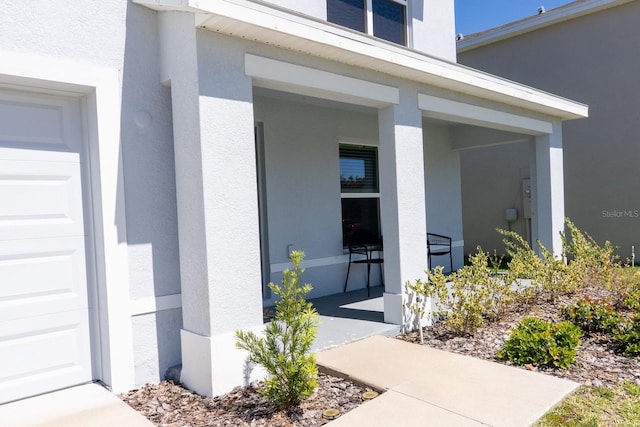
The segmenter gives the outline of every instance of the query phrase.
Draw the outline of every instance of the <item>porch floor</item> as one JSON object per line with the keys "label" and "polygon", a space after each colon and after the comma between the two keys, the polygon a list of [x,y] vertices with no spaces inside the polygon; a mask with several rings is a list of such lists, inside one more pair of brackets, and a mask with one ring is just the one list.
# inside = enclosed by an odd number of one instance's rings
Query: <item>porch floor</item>
{"label": "porch floor", "polygon": [[400,333],[400,325],[396,325],[384,323],[384,315],[383,298],[384,286],[371,287],[370,297],[368,297],[366,289],[360,289],[344,293],[340,293],[310,300],[320,315],[320,323],[318,329],[318,334],[313,347],[313,351],[319,351],[365,338],[374,335],[394,336]]}

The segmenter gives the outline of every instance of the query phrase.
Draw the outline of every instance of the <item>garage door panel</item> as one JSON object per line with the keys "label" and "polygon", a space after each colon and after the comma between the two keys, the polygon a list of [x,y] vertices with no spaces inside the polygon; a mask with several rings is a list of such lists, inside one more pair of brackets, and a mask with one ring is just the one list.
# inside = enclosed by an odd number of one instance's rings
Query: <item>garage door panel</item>
{"label": "garage door panel", "polygon": [[84,235],[82,216],[82,198],[80,168],[79,162],[59,162],[4,160],[0,159],[0,200],[8,201],[0,204],[0,240],[8,240],[76,235]]}
{"label": "garage door panel", "polygon": [[0,91],[0,146],[16,146],[20,147],[31,146],[35,148],[59,150],[75,150],[79,147],[72,136],[74,132],[78,132],[77,123],[73,123],[77,116],[78,106],[77,100],[60,97],[44,97],[40,95],[8,91]]}
{"label": "garage door panel", "polygon": [[83,164],[82,125],[79,99],[75,98],[0,89],[0,404],[10,401],[90,381],[93,377],[91,351],[90,318],[92,311],[88,303],[87,280],[88,276],[85,246],[86,234],[84,224],[83,175],[88,176]]}
{"label": "garage door panel", "polygon": [[0,276],[3,282],[0,286],[0,321],[72,310],[88,307],[87,291],[85,283],[86,273],[84,246],[84,237],[75,237],[10,241],[0,241]]}
{"label": "garage door panel", "polygon": [[12,362],[0,364],[0,402],[14,400],[58,388],[91,380],[90,366],[86,362],[90,356],[89,348],[86,344],[89,338],[88,321],[88,313],[85,309],[75,311],[4,322],[0,322],[0,352],[3,356],[3,360]]}

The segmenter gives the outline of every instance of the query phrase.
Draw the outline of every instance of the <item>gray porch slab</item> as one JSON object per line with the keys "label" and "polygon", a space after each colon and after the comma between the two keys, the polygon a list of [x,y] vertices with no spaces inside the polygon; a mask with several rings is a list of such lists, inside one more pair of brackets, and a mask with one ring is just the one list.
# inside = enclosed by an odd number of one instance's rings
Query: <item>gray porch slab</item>
{"label": "gray porch slab", "polygon": [[314,342],[313,351],[319,351],[365,338],[373,335],[394,336],[400,332],[400,326],[384,323],[383,287],[373,287],[368,297],[366,289],[361,289],[314,299],[310,300],[320,315],[317,338]]}
{"label": "gray porch slab", "polygon": [[382,336],[374,336],[362,340],[317,353],[317,361],[323,370],[339,374],[386,392],[377,398],[360,406],[331,423],[336,426],[347,425],[387,426],[392,425],[415,426],[433,425],[446,426],[482,425],[515,427],[531,425],[538,419],[578,387],[577,383],[555,377],[414,344]]}

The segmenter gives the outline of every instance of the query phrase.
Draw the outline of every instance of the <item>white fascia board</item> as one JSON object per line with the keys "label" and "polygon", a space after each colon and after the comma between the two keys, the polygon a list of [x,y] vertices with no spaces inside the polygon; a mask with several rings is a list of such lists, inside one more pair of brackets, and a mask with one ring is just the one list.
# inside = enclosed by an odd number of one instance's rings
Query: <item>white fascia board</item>
{"label": "white fascia board", "polygon": [[550,122],[487,108],[464,103],[424,94],[418,94],[418,105],[419,109],[423,110],[425,116],[433,118],[452,121],[507,131],[535,135],[550,134],[552,131],[552,123]]}
{"label": "white fascia board", "polygon": [[399,90],[394,87],[379,84],[302,66],[253,55],[245,53],[245,71],[247,75],[257,79],[258,85],[277,90],[281,85],[285,88],[289,87],[298,93],[311,96],[319,96],[339,101],[354,103],[375,107],[382,107],[399,103]]}
{"label": "white fascia board", "polygon": [[582,16],[623,4],[628,3],[635,0],[589,0],[581,2],[577,2],[537,15],[492,29],[471,35],[457,42],[457,52],[460,53],[502,40],[540,29],[552,25],[567,21]]}
{"label": "white fascia board", "polygon": [[[404,79],[538,112],[564,120],[588,117],[588,109],[586,105],[538,90],[451,62],[446,61],[319,20],[269,5],[246,0],[182,0],[181,4],[187,3],[176,10],[191,11],[197,10],[199,15],[196,24],[202,28],[323,58],[338,62],[384,73]],[[166,8],[177,0],[134,0],[136,3],[157,9],[159,4]]]}

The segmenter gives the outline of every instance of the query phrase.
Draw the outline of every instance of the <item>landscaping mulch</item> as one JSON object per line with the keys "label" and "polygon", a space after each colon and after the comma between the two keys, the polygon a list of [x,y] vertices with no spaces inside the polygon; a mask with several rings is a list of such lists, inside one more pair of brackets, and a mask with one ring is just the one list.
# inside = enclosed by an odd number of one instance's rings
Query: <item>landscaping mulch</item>
{"label": "landscaping mulch", "polygon": [[[489,323],[477,330],[473,336],[455,337],[441,323],[423,329],[425,345],[439,349],[500,363],[508,364],[496,358],[496,353],[503,345],[518,322],[527,316],[533,316],[550,321],[562,321],[559,312],[563,305],[574,304],[579,298],[605,299],[611,296],[605,290],[588,287],[573,295],[559,297],[556,302],[546,301],[538,302],[530,306],[520,306],[507,313],[497,322]],[[583,334],[576,358],[576,363],[567,369],[539,368],[529,365],[524,368],[567,379],[589,386],[615,386],[628,381],[640,384],[640,358],[625,357],[617,352],[615,346],[605,334]],[[415,331],[396,337],[401,340],[420,344],[419,332]],[[621,312],[629,317],[632,313]]]}
{"label": "landscaping mulch", "polygon": [[[296,412],[287,412],[273,406],[256,391],[257,383],[245,388],[239,387],[224,395],[213,398],[202,397],[168,381],[149,385],[120,396],[123,400],[158,426],[288,426],[311,427],[321,426],[330,422],[322,417],[323,410],[336,407],[343,414],[355,408],[363,402],[362,394],[368,390],[346,380],[320,373],[318,388],[312,397],[303,403]],[[425,345],[444,350],[500,363],[506,362],[496,359],[496,354],[519,321],[526,316],[535,316],[546,320],[561,321],[559,310],[561,306],[574,303],[581,298],[601,299],[609,297],[606,291],[594,288],[582,290],[573,296],[563,296],[554,301],[543,301],[527,306],[520,306],[505,314],[499,321],[487,324],[478,330],[473,336],[455,337],[440,323],[424,329]],[[640,358],[629,358],[617,353],[615,347],[607,336],[600,334],[590,334],[582,337],[575,365],[567,369],[537,368],[529,365],[523,368],[575,381],[586,386],[601,386],[612,387],[628,381],[640,384]],[[419,331],[402,334],[395,338],[420,344]]]}
{"label": "landscaping mulch", "polygon": [[318,388],[312,397],[303,402],[296,412],[288,412],[272,405],[256,391],[257,383],[245,388],[237,387],[229,393],[213,398],[203,397],[169,381],[163,381],[158,384],[150,384],[122,395],[121,399],[143,415],[157,426],[248,426],[257,427],[266,426],[281,427],[288,426],[311,427],[321,426],[330,422],[321,415],[326,409],[333,408],[339,409],[342,415],[360,405],[364,401],[362,394],[370,389],[362,387],[344,379],[320,373]]}

